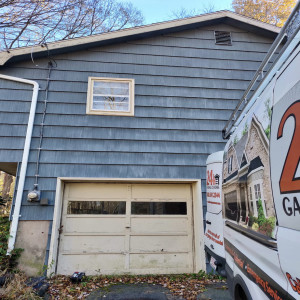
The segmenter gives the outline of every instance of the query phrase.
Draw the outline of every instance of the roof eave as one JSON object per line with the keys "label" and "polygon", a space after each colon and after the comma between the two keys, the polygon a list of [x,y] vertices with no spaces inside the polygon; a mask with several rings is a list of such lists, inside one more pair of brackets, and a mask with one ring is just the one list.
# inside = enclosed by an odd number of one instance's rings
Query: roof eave
{"label": "roof eave", "polygon": [[20,57],[18,58],[26,57],[33,54],[45,55],[48,51],[52,50],[52,54],[63,50],[68,51],[72,48],[75,50],[85,47],[101,46],[101,45],[148,37],[152,35],[161,34],[165,32],[169,32],[189,29],[198,26],[204,26],[209,24],[223,21],[228,24],[232,25],[238,23],[247,29],[255,27],[262,30],[261,34],[277,35],[280,30],[278,27],[252,19],[226,10],[183,19],[170,21],[169,21],[147,25],[110,32],[84,37],[48,43],[46,48],[44,45],[38,45],[31,47],[22,47],[7,51],[0,52],[0,65],[3,65],[13,58]]}

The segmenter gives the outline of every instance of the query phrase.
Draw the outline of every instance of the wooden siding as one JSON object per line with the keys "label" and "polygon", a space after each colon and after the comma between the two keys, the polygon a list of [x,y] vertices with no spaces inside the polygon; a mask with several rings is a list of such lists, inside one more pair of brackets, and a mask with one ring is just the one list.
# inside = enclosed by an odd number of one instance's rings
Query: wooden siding
{"label": "wooden siding", "polygon": [[[218,25],[191,30],[120,44],[89,49],[84,51],[62,54],[50,58],[55,60],[49,87],[48,103],[40,161],[40,171],[39,186],[43,198],[48,198],[50,205],[45,207],[27,202],[26,197],[28,191],[33,188],[36,158],[45,93],[48,59],[39,59],[17,63],[0,68],[0,73],[35,80],[40,84],[39,100],[36,115],[21,213],[21,220],[52,220],[57,177],[166,178],[184,178],[203,179],[202,186],[204,205],[204,213],[206,212],[205,181],[205,164],[207,156],[213,152],[222,150],[225,144],[222,138],[221,130],[270,46],[272,40],[226,25]],[[31,86],[0,80],[0,134],[1,138],[0,151],[0,161],[20,162],[32,92]],[[89,76],[131,78],[135,78],[135,117],[101,116],[86,115],[86,102],[87,80]],[[215,46],[214,30],[228,30],[232,32],[232,46]]]}

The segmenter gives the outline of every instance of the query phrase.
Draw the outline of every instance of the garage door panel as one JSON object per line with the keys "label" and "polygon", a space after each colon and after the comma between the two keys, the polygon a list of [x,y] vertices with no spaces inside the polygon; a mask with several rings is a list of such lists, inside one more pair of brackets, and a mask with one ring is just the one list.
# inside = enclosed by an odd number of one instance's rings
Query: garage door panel
{"label": "garage door panel", "polygon": [[88,200],[93,198],[98,199],[126,199],[128,192],[128,185],[124,184],[116,184],[108,183],[110,184],[101,183],[103,184],[95,183],[72,183],[68,184],[69,188],[66,196],[70,199],[72,198],[76,199],[80,199],[84,201],[86,199]]}
{"label": "garage door panel", "polygon": [[190,198],[190,185],[168,184],[135,184],[133,185],[132,186],[132,198],[134,199],[138,198],[143,199],[151,198],[162,199],[172,199],[173,201],[176,199],[186,199]]}
{"label": "garage door panel", "polygon": [[95,232],[102,233],[100,232],[107,233],[124,233],[126,220],[125,217],[114,217],[110,216],[102,217],[90,217],[88,214],[84,217],[67,217],[64,227],[64,233],[70,233],[74,232],[83,233],[91,233]]}
{"label": "garage door panel", "polygon": [[84,272],[88,275],[111,274],[116,274],[124,272],[125,260],[125,255],[119,254],[90,254],[88,255],[61,255],[60,259],[62,259],[64,263],[59,263],[57,273],[60,274],[70,275],[74,273],[72,272],[79,271]]}
{"label": "garage door panel", "polygon": [[130,259],[130,269],[150,269],[150,268],[158,270],[167,268],[168,269],[178,270],[183,269],[189,269],[192,267],[189,263],[189,258],[187,253],[178,253],[152,254],[146,253],[148,254],[131,254]]}
{"label": "garage door panel", "polygon": [[131,232],[133,233],[137,232],[140,233],[155,233],[159,232],[170,233],[187,232],[188,221],[187,217],[159,217],[152,216],[150,217],[131,217]]}
{"label": "garage door panel", "polygon": [[130,236],[130,252],[136,252],[134,253],[145,252],[143,253],[152,252],[156,252],[160,253],[167,252],[189,252],[189,243],[187,235],[181,236],[175,236],[177,237],[171,236]]}
{"label": "garage door panel", "polygon": [[105,253],[113,253],[115,252],[120,253],[124,253],[125,241],[125,236],[88,236],[90,235],[82,236],[76,236],[70,235],[72,236],[64,235],[64,241],[62,251],[66,252],[96,253],[100,252]]}
{"label": "garage door panel", "polygon": [[189,273],[191,272],[191,268],[189,267],[185,268],[183,267],[177,268],[179,267],[175,268],[170,267],[170,268],[165,267],[163,268],[155,268],[141,269],[137,269],[131,268],[130,270],[130,274],[142,275],[157,274],[178,274]]}

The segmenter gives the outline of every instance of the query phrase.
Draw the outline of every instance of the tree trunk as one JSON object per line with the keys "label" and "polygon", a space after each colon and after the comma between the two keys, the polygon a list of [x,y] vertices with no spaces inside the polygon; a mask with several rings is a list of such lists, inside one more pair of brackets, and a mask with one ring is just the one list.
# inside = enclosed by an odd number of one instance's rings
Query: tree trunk
{"label": "tree trunk", "polygon": [[3,183],[2,194],[2,198],[4,199],[8,199],[10,195],[11,186],[13,182],[14,177],[13,176],[6,173],[4,173]]}

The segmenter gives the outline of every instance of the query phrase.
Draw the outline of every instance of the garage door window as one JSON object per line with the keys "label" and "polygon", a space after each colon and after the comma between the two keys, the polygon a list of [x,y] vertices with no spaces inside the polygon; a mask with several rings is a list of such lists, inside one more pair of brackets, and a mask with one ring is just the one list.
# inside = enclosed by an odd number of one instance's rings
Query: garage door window
{"label": "garage door window", "polygon": [[132,202],[131,205],[131,213],[134,215],[186,215],[187,211],[186,202]]}
{"label": "garage door window", "polygon": [[68,203],[67,214],[106,214],[113,215],[120,214],[125,215],[126,211],[126,202],[124,201],[69,201]]}

